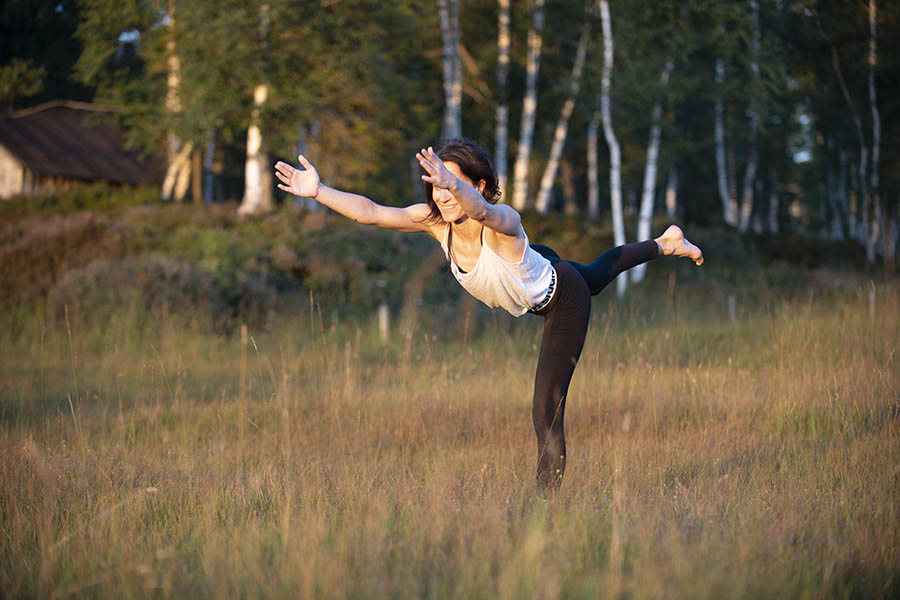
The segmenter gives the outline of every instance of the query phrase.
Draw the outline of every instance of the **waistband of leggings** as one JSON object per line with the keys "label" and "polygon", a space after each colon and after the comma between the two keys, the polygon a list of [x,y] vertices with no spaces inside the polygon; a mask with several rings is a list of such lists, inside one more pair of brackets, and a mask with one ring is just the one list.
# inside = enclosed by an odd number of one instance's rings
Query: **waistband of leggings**
{"label": "waistband of leggings", "polygon": [[547,307],[554,297],[557,287],[557,276],[555,268],[551,266],[551,280],[547,292],[542,300],[530,308],[528,312],[536,313]]}

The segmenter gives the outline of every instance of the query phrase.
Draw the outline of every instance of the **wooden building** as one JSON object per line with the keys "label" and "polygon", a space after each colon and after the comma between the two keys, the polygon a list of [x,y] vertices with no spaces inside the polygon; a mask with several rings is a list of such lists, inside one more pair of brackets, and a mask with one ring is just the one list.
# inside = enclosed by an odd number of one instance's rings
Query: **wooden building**
{"label": "wooden building", "polygon": [[91,104],[67,101],[56,101],[0,116],[0,200],[22,195],[43,195],[91,182],[108,182],[113,184],[158,186],[161,181],[161,167],[124,148],[124,136],[121,130],[103,117],[103,109]]}

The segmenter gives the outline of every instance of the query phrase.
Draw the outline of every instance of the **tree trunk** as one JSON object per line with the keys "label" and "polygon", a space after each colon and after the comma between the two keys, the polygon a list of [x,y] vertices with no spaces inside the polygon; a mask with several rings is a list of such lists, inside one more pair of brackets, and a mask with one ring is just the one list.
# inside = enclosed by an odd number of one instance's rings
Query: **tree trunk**
{"label": "tree trunk", "polygon": [[[870,200],[867,178],[868,154],[861,118],[851,97],[843,77],[837,50],[825,32],[818,15],[814,15],[816,24],[820,33],[829,45],[832,56],[832,64],[843,95],[853,119],[860,149],[860,159],[858,169],[858,188],[862,204],[862,220],[860,224],[860,241],[867,246],[869,225],[868,221]],[[873,256],[870,260],[875,261]]]}
{"label": "tree trunk", "polygon": [[777,171],[772,170],[770,174],[770,192],[768,218],[768,229],[771,234],[777,235],[779,231],[778,217],[779,213],[779,187]]}
{"label": "tree trunk", "polygon": [[212,203],[215,197],[214,190],[215,181],[213,169],[216,146],[217,127],[212,127],[209,132],[206,150],[204,154],[203,167],[203,177],[204,181],[203,188],[203,201],[207,204]]}
{"label": "tree trunk", "polygon": [[548,162],[542,177],[536,203],[536,209],[541,214],[546,214],[551,204],[551,194],[553,184],[566,139],[569,120],[574,109],[576,98],[578,94],[583,67],[585,60],[590,31],[590,24],[588,19],[582,28],[570,81],[569,94],[564,103],[557,124]]}
{"label": "tree trunk", "polygon": [[508,122],[507,81],[510,58],[510,0],[498,0],[499,15],[498,20],[498,65],[497,80],[498,90],[497,94],[495,158],[494,165],[498,175],[499,187],[502,199],[506,200],[507,184]]}
{"label": "tree trunk", "polygon": [[896,273],[896,257],[897,235],[898,224],[896,218],[885,215],[883,220],[884,226],[882,229],[882,241],[883,263],[885,275],[891,279]]}
{"label": "tree trunk", "polygon": [[[664,69],[660,77],[659,91],[652,112],[652,123],[648,141],[642,195],[638,222],[636,242],[651,239],[651,225],[656,189],[657,168],[661,134],[661,126],[663,94],[668,82],[674,63],[674,58],[670,55],[666,61]],[[635,266],[631,271],[632,281],[636,283],[643,280],[647,263]]]}
{"label": "tree trunk", "polygon": [[751,0],[750,4],[754,28],[751,66],[753,86],[750,104],[750,124],[748,158],[745,172],[742,203],[740,212],[739,231],[743,233],[747,231],[752,220],[754,203],[754,189],[758,164],[758,151],[759,110],[757,98],[760,93],[759,76],[760,33],[759,12],[759,5],[757,0]]}
{"label": "tree trunk", "polygon": [[461,111],[462,79],[461,59],[459,52],[459,0],[438,0],[438,4],[442,35],[443,47],[443,69],[445,100],[442,135],[445,139],[462,137]]}
{"label": "tree trunk", "polygon": [[193,203],[198,204],[203,204],[203,179],[202,154],[201,149],[197,148],[192,151],[191,166],[191,190]]}
{"label": "tree trunk", "polygon": [[[608,0],[600,0],[600,5],[604,44],[604,56],[602,76],[601,111],[603,130],[610,153],[610,188],[611,206],[614,240],[615,246],[620,246],[626,243],[622,206],[621,187],[621,156],[620,147],[612,125],[610,94],[611,82],[611,76],[614,60],[614,46]],[[623,297],[627,287],[627,276],[619,276],[617,280],[617,294],[619,298]]]}
{"label": "tree trunk", "polygon": [[[852,239],[857,239],[858,215],[858,205],[855,184],[855,171],[849,169],[846,152],[839,148],[839,156],[840,174],[839,172],[840,187],[847,209],[847,238]],[[847,179],[848,171],[850,176],[849,193],[848,190]]]}
{"label": "tree trunk", "polygon": [[591,220],[597,220],[599,216],[599,189],[598,166],[598,132],[600,121],[600,114],[598,110],[594,115],[589,125],[587,132],[587,164],[588,186],[587,206],[588,218]]}
{"label": "tree trunk", "polygon": [[879,237],[879,229],[884,227],[886,216],[880,198],[880,189],[879,174],[881,129],[880,114],[878,109],[875,82],[875,72],[877,65],[877,11],[876,0],[869,0],[869,27],[870,31],[869,48],[869,62],[868,85],[870,109],[872,116],[872,157],[870,185],[872,201],[875,213],[868,239],[867,250],[867,257],[870,262],[875,262]]}
{"label": "tree trunk", "polygon": [[677,212],[677,195],[679,179],[677,168],[673,165],[670,170],[668,178],[665,200],[667,216],[671,219],[676,218]]}
{"label": "tree trunk", "polygon": [[715,124],[714,134],[716,149],[717,182],[720,198],[722,203],[724,220],[729,226],[737,227],[737,213],[736,198],[732,196],[728,183],[725,141],[724,104],[720,94],[724,83],[724,65],[721,59],[717,58],[715,63],[716,73],[716,82],[720,95],[717,99],[714,106]]}
{"label": "tree trunk", "polygon": [[[177,53],[175,35],[175,29],[176,21],[174,0],[169,0],[167,14],[168,20],[166,24],[169,36],[166,42],[167,66],[167,76],[166,111],[170,120],[181,113],[180,88],[181,79],[180,68],[180,59]],[[181,141],[171,128],[167,133],[167,168],[165,173],[161,190],[162,199],[167,201],[172,199],[179,200],[184,197],[176,193],[176,184],[188,175],[190,170],[189,150],[185,154]]]}
{"label": "tree trunk", "polygon": [[268,87],[265,83],[254,87],[254,105],[251,115],[251,121],[248,130],[245,169],[245,180],[244,197],[238,211],[240,215],[254,215],[266,213],[272,211],[272,191],[266,176],[269,172],[260,124],[260,110],[267,100]]}
{"label": "tree trunk", "polygon": [[754,195],[754,188],[756,177],[758,158],[755,137],[751,133],[751,146],[745,173],[744,180],[740,218],[738,229],[742,234],[748,230],[753,215]]}
{"label": "tree trunk", "polygon": [[561,180],[564,202],[564,214],[567,216],[576,216],[578,213],[578,208],[575,189],[573,169],[571,163],[568,159],[563,159],[560,164],[561,170]]}
{"label": "tree trunk", "polygon": [[542,42],[543,14],[544,0],[534,0],[533,24],[528,33],[528,49],[526,71],[526,88],[524,97],[520,132],[517,155],[514,167],[513,196],[512,203],[513,207],[520,211],[526,208],[528,189],[528,170],[530,154],[532,145],[537,103],[537,79],[539,68]]}

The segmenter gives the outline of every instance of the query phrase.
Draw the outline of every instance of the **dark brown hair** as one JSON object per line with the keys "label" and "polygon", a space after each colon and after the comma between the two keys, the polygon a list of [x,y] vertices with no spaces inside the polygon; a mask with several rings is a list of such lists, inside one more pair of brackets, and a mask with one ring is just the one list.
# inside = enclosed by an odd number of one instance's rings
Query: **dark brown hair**
{"label": "dark brown hair", "polygon": [[[497,175],[486,152],[475,142],[465,139],[449,139],[440,141],[433,146],[434,152],[444,161],[452,162],[458,165],[462,173],[471,180],[476,188],[482,179],[486,183],[482,195],[488,203],[495,204],[501,197]],[[441,214],[433,198],[433,185],[425,181],[425,187],[426,201],[431,211],[425,221],[437,221],[441,220]]]}

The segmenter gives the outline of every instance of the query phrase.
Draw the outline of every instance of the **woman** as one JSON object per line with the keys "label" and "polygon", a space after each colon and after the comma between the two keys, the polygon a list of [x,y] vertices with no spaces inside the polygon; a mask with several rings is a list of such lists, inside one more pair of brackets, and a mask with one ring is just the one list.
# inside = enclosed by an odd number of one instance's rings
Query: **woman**
{"label": "woman", "polygon": [[469,293],[491,307],[502,307],[516,317],[529,312],[543,317],[545,321],[534,386],[533,419],[538,442],[537,484],[542,489],[559,487],[564,473],[566,456],[563,421],[567,390],[583,347],[590,316],[591,298],[623,271],[661,255],[687,256],[700,265],[703,261],[701,250],[686,240],[680,228],[671,225],[660,238],[612,248],[587,266],[560,258],[550,247],[529,244],[517,211],[505,204],[497,204],[500,195],[496,174],[485,151],[471,141],[454,139],[440,142],[435,148],[424,149],[415,156],[425,171],[426,203],[402,208],[384,207],[361,195],[339,191],[322,185],[314,166],[302,155],[298,157],[305,171],[279,161],[275,167],[280,189],[302,197],[309,197],[358,222],[404,232],[426,232],[441,244],[456,279]]}

